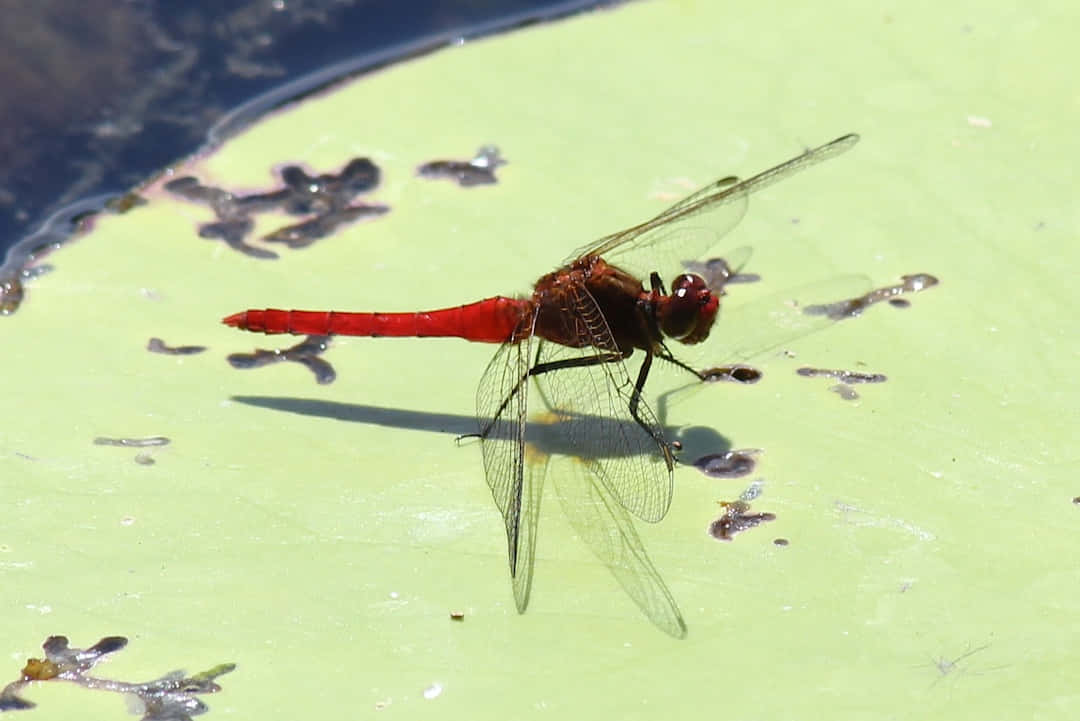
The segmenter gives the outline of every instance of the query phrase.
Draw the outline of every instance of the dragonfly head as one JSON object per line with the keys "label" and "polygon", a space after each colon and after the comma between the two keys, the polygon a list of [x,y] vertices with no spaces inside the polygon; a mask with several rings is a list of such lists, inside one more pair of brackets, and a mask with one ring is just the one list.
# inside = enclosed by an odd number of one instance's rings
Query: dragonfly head
{"label": "dragonfly head", "polygon": [[658,307],[658,319],[660,328],[665,335],[686,344],[695,344],[706,340],[719,310],[719,295],[709,289],[704,279],[695,274],[681,274],[673,281],[671,292]]}

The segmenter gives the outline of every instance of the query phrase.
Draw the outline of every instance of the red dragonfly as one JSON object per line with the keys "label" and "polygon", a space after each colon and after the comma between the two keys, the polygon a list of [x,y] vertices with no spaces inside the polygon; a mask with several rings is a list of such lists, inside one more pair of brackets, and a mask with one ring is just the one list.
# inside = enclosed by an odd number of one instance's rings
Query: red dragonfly
{"label": "red dragonfly", "polygon": [[[712,289],[700,275],[684,272],[673,279],[670,294],[662,282],[656,259],[662,257],[676,267],[679,259],[698,259],[744,217],[748,195],[810,166],[849,150],[859,139],[850,133],[745,180],[728,177],[715,181],[647,221],[602,238],[575,253],[562,267],[538,279],[530,297],[494,297],[461,306],[424,312],[377,313],[264,309],[243,311],[224,318],[224,324],[254,332],[324,335],[419,337],[457,337],[472,341],[502,344],[482,376],[477,396],[478,430],[488,484],[506,525],[510,569],[519,611],[526,610],[531,582],[539,488],[532,487],[525,471],[528,380],[536,381],[544,403],[565,421],[549,424],[560,447],[587,451],[589,470],[601,486],[598,497],[614,500],[643,521],[656,522],[665,517],[672,499],[674,454],[642,393],[655,357],[708,381],[709,376],[675,358],[664,339],[691,345],[704,341],[713,327],[723,289]],[[674,610],[673,635],[685,634],[685,626],[661,580],[654,579]],[[640,349],[644,356],[635,376],[629,372],[624,362]],[[657,600],[634,598],[644,608]]]}

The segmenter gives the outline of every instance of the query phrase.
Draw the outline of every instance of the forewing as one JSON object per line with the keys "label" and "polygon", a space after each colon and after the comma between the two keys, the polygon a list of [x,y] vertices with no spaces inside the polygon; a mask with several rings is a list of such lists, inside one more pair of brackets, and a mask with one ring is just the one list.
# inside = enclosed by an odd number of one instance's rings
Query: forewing
{"label": "forewing", "polygon": [[[653,245],[660,235],[655,232],[666,227],[669,231],[684,222],[697,219],[694,224],[710,230],[715,240],[739,223],[746,211],[748,195],[737,177],[731,176],[715,181],[684,198],[647,221],[601,238],[579,250],[577,257],[591,255],[624,257],[632,254],[634,250]],[[698,242],[706,242],[709,238],[703,235]],[[705,252],[709,245],[698,252]]]}
{"label": "forewing", "polygon": [[[530,325],[525,338],[520,343],[505,343],[490,362],[481,379],[477,395],[477,413],[486,478],[496,504],[503,516],[506,529],[511,576],[515,579],[515,596],[519,595],[518,577],[522,577],[524,597],[517,597],[519,611],[527,605],[528,587],[532,571],[532,552],[535,542],[535,520],[540,488],[526,487],[524,464],[525,421],[527,412],[528,366],[532,338]],[[531,318],[523,322],[532,324]]]}
{"label": "forewing", "polygon": [[565,514],[572,526],[596,557],[608,567],[625,591],[655,625],[670,635],[680,639],[686,635],[687,629],[674,598],[649,558],[629,516],[619,500],[612,495],[604,484],[596,482],[597,472],[590,467],[601,461],[565,457],[552,459],[551,477]]}
{"label": "forewing", "polygon": [[873,285],[866,275],[853,274],[833,277],[827,280],[810,283],[765,296],[727,311],[722,321],[715,326],[713,332],[717,339],[712,350],[713,360],[725,363],[748,362],[760,359],[800,338],[828,327],[839,321],[835,318],[807,314],[803,309],[810,305],[837,301],[864,294]]}
{"label": "forewing", "polygon": [[715,181],[673,205],[648,221],[604,237],[577,251],[575,257],[598,255],[626,269],[647,275],[653,271],[665,272],[671,268],[671,258],[676,258],[676,262],[698,259],[739,222],[745,213],[749,195],[802,170],[846,151],[858,141],[858,135],[849,134],[807,151],[796,157],[745,180],[729,177]]}
{"label": "forewing", "polygon": [[629,511],[643,520],[655,523],[665,516],[671,501],[673,460],[665,443],[660,426],[644,399],[640,399],[635,420],[629,409],[634,386],[597,304],[587,290],[579,287],[573,291],[563,315],[567,324],[573,324],[572,332],[587,339],[591,345],[581,348],[572,348],[549,342],[540,343],[535,369],[564,364],[578,364],[535,375],[545,402],[564,421],[552,424],[553,447],[545,450],[584,459],[599,482]]}
{"label": "forewing", "polygon": [[871,286],[870,278],[863,275],[844,275],[761,296],[747,303],[739,303],[740,288],[727,289],[728,297],[721,304],[721,316],[711,331],[708,342],[693,346],[679,346],[673,349],[678,359],[700,369],[730,364],[760,362],[776,354],[800,338],[822,330],[837,323],[837,319],[826,316],[806,314],[803,310],[805,306],[819,303],[832,302],[864,294]]}
{"label": "forewing", "polygon": [[[732,308],[722,307],[722,317],[710,333],[709,342],[691,346],[679,346],[675,351],[678,360],[700,370],[743,364],[758,366],[786,352],[792,371],[800,361],[791,359],[795,354],[789,346],[805,336],[818,332],[841,321],[825,315],[808,315],[803,310],[806,306],[820,303],[826,304],[861,295],[871,288],[870,278],[862,275],[846,275],[770,294]],[[704,385],[696,381],[668,391],[657,398],[657,409],[661,418],[666,419],[668,410],[677,403],[702,389]],[[730,296],[738,296],[740,289],[730,290]]]}
{"label": "forewing", "polygon": [[[606,255],[605,259],[620,268],[630,272],[642,280],[646,288],[650,287],[649,277],[652,272],[658,273],[662,281],[670,287],[677,275],[687,272],[685,261],[700,258],[719,244],[720,239],[738,223],[745,213],[746,207],[744,202],[741,206],[727,206],[721,210],[728,211],[739,210],[739,215],[715,213],[713,218],[694,218],[692,228],[681,222],[670,225],[663,225],[618,247]],[[707,227],[698,226],[700,222],[712,223]]]}

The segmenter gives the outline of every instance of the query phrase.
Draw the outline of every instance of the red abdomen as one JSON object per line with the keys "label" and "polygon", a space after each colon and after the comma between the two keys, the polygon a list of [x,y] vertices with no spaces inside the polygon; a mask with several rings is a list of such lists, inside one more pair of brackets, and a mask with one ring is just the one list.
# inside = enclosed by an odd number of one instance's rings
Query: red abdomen
{"label": "red abdomen", "polygon": [[509,340],[523,318],[529,313],[531,306],[529,301],[503,297],[494,297],[474,303],[456,307],[423,312],[384,313],[284,310],[273,309],[249,310],[228,316],[222,321],[227,325],[255,332],[270,334],[345,335],[375,337],[460,337],[471,341],[499,343]]}

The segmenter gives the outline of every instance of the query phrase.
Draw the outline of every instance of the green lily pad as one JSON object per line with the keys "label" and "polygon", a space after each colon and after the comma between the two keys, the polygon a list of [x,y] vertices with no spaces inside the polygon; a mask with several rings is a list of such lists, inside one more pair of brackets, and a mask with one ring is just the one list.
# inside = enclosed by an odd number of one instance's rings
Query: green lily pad
{"label": "green lily pad", "polygon": [[[89,233],[53,256],[56,271],[32,282],[24,308],[5,320],[9,416],[1,442],[6,520],[0,532],[0,614],[11,679],[47,636],[65,634],[77,648],[120,634],[132,643],[94,673],[127,681],[238,663],[207,702],[214,716],[343,718],[382,712],[400,718],[676,718],[710,714],[754,718],[1073,718],[1080,703],[1073,676],[1079,574],[1073,552],[1080,515],[1073,443],[1078,429],[1075,212],[1076,92],[1068,66],[1077,12],[1063,2],[1020,10],[982,6],[870,7],[637,3],[444,50],[361,77],[276,113],[141,190],[150,202],[121,215],[98,217]],[[661,634],[584,544],[556,501],[541,506],[531,606],[519,616],[506,569],[505,535],[474,444],[453,439],[472,430],[475,386],[495,347],[449,339],[336,339],[323,355],[338,377],[320,386],[310,368],[290,362],[237,371],[225,356],[284,344],[220,326],[221,317],[251,307],[397,311],[435,308],[521,291],[589,240],[648,218],[691,189],[730,173],[746,176],[848,131],[863,134],[853,151],[753,196],[748,216],[715,250],[749,244],[762,284],[733,288],[707,349],[719,362],[740,341],[727,321],[773,293],[855,273],[882,287],[918,271],[942,280],[903,311],[883,304],[754,360],[766,376],[758,385],[712,384],[681,395],[665,412],[668,425],[712,430],[738,448],[762,448],[754,509],[777,517],[722,544],[705,531],[748,482],[708,479],[689,466],[676,469],[674,505],[661,524],[633,526],[689,629],[683,641]],[[244,196],[281,188],[280,169],[294,163],[310,174],[336,173],[354,158],[371,157],[383,181],[360,199],[391,208],[295,250],[254,240],[298,220],[279,211],[258,213],[250,239],[280,256],[261,260],[197,235],[212,210],[162,187],[182,175]],[[119,699],[46,681],[23,691],[39,718],[122,716]],[[464,157],[493,142],[506,158],[496,184],[470,188],[416,176],[421,162]],[[850,401],[794,371],[802,365],[885,374]],[[171,443],[145,448],[93,444],[95,438],[160,437]],[[147,352],[149,339],[208,348],[190,356]],[[671,373],[649,381],[654,394],[684,383]]]}

